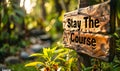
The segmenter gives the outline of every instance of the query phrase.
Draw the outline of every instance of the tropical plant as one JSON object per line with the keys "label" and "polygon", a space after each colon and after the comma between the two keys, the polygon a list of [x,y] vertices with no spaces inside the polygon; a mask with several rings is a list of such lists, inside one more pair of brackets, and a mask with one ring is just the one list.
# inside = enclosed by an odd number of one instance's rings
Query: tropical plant
{"label": "tropical plant", "polygon": [[[35,67],[38,71],[43,71],[41,70],[46,71],[71,71],[76,64],[75,64],[77,60],[77,59],[71,56],[70,54],[72,53],[73,55],[74,51],[69,49],[63,48],[61,49],[57,47],[52,47],[54,48],[43,48],[43,53],[35,53],[29,56],[32,57],[37,57],[38,59],[36,61],[29,63],[25,65],[26,67],[31,66]],[[77,68],[74,68],[74,70],[77,70]]]}

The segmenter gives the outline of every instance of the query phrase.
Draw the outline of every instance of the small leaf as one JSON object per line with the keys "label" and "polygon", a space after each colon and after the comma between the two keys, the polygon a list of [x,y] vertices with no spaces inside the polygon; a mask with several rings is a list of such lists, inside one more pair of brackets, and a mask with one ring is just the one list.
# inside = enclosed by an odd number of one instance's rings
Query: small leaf
{"label": "small leaf", "polygon": [[60,59],[58,58],[65,55],[69,52],[62,52],[64,53],[59,53],[54,59],[55,62],[57,59]]}
{"label": "small leaf", "polygon": [[82,69],[86,68],[85,67],[83,63],[81,63],[81,64]]}
{"label": "small leaf", "polygon": [[57,47],[55,47],[51,49],[53,50],[51,51],[55,51],[57,48]]}
{"label": "small leaf", "polygon": [[59,57],[58,59],[64,61],[64,62],[67,61],[63,58]]}
{"label": "small leaf", "polygon": [[54,51],[56,52],[54,53],[60,53],[64,51],[64,49],[59,49]]}
{"label": "small leaf", "polygon": [[119,35],[116,33],[113,34],[118,38],[119,38]]}
{"label": "small leaf", "polygon": [[40,62],[32,62],[27,64],[26,63],[25,67],[33,66],[37,66],[39,64],[44,65],[44,63]]}
{"label": "small leaf", "polygon": [[37,53],[33,53],[35,54],[32,54],[28,57],[38,56],[42,56],[44,54]]}
{"label": "small leaf", "polygon": [[68,60],[70,64],[71,63],[74,61],[74,58],[71,58]]}
{"label": "small leaf", "polygon": [[45,56],[48,56],[48,52],[47,54],[48,50],[47,48],[43,48],[43,52]]}
{"label": "small leaf", "polygon": [[89,67],[85,68],[85,71],[92,71],[90,70],[94,67]]}

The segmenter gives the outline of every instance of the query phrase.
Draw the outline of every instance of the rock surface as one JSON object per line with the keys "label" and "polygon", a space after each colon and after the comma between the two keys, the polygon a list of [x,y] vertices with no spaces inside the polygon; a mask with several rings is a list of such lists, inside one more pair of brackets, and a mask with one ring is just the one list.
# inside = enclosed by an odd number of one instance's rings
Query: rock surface
{"label": "rock surface", "polygon": [[5,61],[6,64],[15,64],[20,63],[20,61],[19,57],[15,56],[10,56],[6,58]]}

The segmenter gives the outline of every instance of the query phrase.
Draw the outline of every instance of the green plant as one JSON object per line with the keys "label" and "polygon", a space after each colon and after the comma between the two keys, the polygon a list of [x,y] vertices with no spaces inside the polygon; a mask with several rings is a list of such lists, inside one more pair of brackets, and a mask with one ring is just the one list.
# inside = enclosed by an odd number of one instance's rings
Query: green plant
{"label": "green plant", "polygon": [[[26,67],[31,66],[35,67],[38,71],[44,70],[45,71],[71,71],[72,69],[76,64],[75,64],[77,60],[77,59],[72,56],[71,57],[71,52],[73,55],[74,51],[69,49],[63,48],[54,47],[52,48],[43,48],[43,53],[35,53],[29,56],[32,57],[38,57],[38,59],[36,61],[29,63],[25,65]],[[76,69],[78,68],[74,68],[74,70]]]}
{"label": "green plant", "polygon": [[24,67],[24,64],[30,61],[25,61],[27,62],[21,63],[10,65],[8,66],[8,70],[9,69],[12,71],[35,71],[35,68],[33,67]]}

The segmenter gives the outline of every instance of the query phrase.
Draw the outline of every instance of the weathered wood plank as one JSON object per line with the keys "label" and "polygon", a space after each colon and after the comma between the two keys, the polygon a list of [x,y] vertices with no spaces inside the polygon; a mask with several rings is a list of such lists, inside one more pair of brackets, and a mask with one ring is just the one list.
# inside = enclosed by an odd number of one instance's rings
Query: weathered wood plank
{"label": "weathered wood plank", "polygon": [[109,29],[113,26],[110,26],[110,9],[109,2],[104,2],[106,3],[101,3],[96,5],[90,6],[83,8],[78,9],[80,10],[74,10],[76,11],[69,12],[64,15],[63,25],[63,29],[66,30],[78,30],[82,32],[86,32],[99,33],[105,33],[103,34],[110,33],[111,31],[111,29]]}
{"label": "weathered wood plank", "polygon": [[108,35],[97,34],[87,33],[82,33],[78,31],[64,31],[63,36],[63,42],[65,45],[65,47],[71,48],[77,51],[78,52],[85,53],[83,54],[88,54],[90,56],[98,58],[103,60],[108,61],[110,53],[109,52],[110,48],[113,48],[112,42],[113,44],[112,40],[113,41],[112,37]]}

